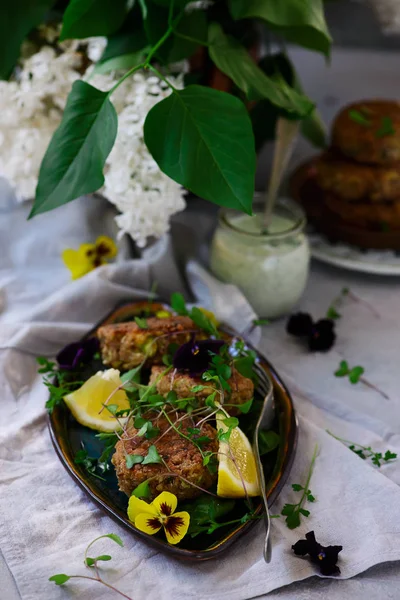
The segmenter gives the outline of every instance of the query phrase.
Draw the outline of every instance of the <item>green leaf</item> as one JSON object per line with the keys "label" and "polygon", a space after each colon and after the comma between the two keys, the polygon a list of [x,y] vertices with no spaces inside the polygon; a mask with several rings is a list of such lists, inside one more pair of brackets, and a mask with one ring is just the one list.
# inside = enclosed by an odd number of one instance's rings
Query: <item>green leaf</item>
{"label": "green leaf", "polygon": [[363,367],[359,366],[355,366],[357,367],[352,368],[349,374],[349,381],[353,384],[354,384],[358,383],[361,377],[365,371]]}
{"label": "green leaf", "polygon": [[303,490],[303,486],[302,486],[299,484],[292,484],[292,489],[297,492]]}
{"label": "green leaf", "polygon": [[233,18],[237,20],[245,18],[259,18],[265,20],[270,27],[285,37],[291,42],[322,53],[329,57],[332,40],[325,20],[323,0],[287,0],[283,1],[267,0],[228,0],[228,5]]}
{"label": "green leaf", "polygon": [[118,409],[119,408],[117,404],[104,404],[103,406],[113,415],[114,415],[117,413]]}
{"label": "green leaf", "polygon": [[144,462],[144,457],[140,455],[136,454],[128,454],[125,456],[126,466],[130,470],[134,465],[139,464]]}
{"label": "green leaf", "polygon": [[303,508],[300,508],[299,511],[303,516],[308,517],[310,515],[310,511],[307,510]]}
{"label": "green leaf", "polygon": [[44,157],[40,170],[35,202],[29,217],[51,210],[73,200],[82,195],[93,192],[100,188],[104,183],[103,168],[105,161],[113,146],[117,132],[117,116],[106,92],[102,92],[83,81],[75,81],[68,98],[61,124],[54,134]]}
{"label": "green leaf", "polygon": [[375,135],[377,138],[381,138],[386,136],[389,135],[395,135],[396,131],[393,124],[393,120],[389,117],[382,117],[381,121],[381,125]]}
{"label": "green leaf", "polygon": [[296,509],[297,505],[289,504],[285,504],[281,512],[281,515],[285,516],[289,516],[293,514],[293,513]]}
{"label": "green leaf", "polygon": [[251,399],[244,403],[236,405],[236,408],[243,414],[248,414],[251,409],[254,399],[255,398],[251,398]]}
{"label": "green leaf", "polygon": [[269,325],[271,321],[268,319],[253,319],[252,324],[255,326],[262,326]]}
{"label": "green leaf", "polygon": [[[123,374],[120,378],[122,383],[126,383],[131,382],[140,383],[140,374],[142,366],[143,365],[139,365]],[[124,386],[125,390],[129,389],[129,386]]]}
{"label": "green leaf", "polygon": [[310,493],[308,493],[307,496],[307,500],[312,503],[315,502],[315,497]]}
{"label": "green leaf", "polygon": [[151,494],[150,485],[149,487],[148,479],[140,484],[133,490],[132,495],[133,495],[139,498],[150,498]]}
{"label": "green leaf", "polygon": [[98,64],[103,64],[112,59],[127,55],[140,53],[140,51],[145,52],[148,45],[148,41],[144,29],[143,21],[140,9],[135,3],[133,8],[128,14],[120,30],[108,38],[108,43]]}
{"label": "green leaf", "polygon": [[147,456],[144,459],[142,464],[144,465],[149,464],[153,464],[162,463],[162,460],[157,450],[156,446],[153,445],[149,447]]}
{"label": "green leaf", "polygon": [[136,324],[142,329],[148,329],[147,319],[146,321],[146,319],[135,316],[135,318],[134,319]]}
{"label": "green leaf", "polygon": [[336,320],[340,318],[341,318],[341,314],[338,312],[334,306],[330,306],[327,311],[326,316],[327,319]]}
{"label": "green leaf", "polygon": [[285,521],[288,528],[290,529],[294,529],[300,526],[300,524],[301,524],[299,511],[293,511],[290,515],[286,517]]}
{"label": "green leaf", "polygon": [[259,444],[259,452],[261,456],[274,450],[280,445],[281,438],[280,438],[279,434],[274,431],[268,431],[260,430],[258,438]]}
{"label": "green leaf", "polygon": [[95,559],[90,557],[87,557],[84,562],[85,562],[86,566],[90,567],[94,566],[95,562]]}
{"label": "green leaf", "polygon": [[7,79],[10,75],[20,55],[20,47],[22,43],[31,30],[41,23],[42,23],[48,10],[55,4],[55,0],[19,0],[15,2],[3,0],[1,8],[0,21],[0,79]]}
{"label": "green leaf", "polygon": [[170,301],[171,306],[174,311],[178,314],[183,316],[188,315],[188,310],[187,310],[185,301],[183,296],[181,293],[175,292],[176,293],[172,293]]}
{"label": "green leaf", "polygon": [[64,574],[56,574],[58,575],[54,575],[49,578],[49,581],[54,581],[56,585],[61,585],[67,582],[70,578],[71,577]]}
{"label": "green leaf", "polygon": [[147,8],[146,1],[144,0],[139,0],[139,4],[142,12],[143,19],[145,20],[147,17]]}
{"label": "green leaf", "polygon": [[193,322],[199,327],[211,335],[218,335],[218,332],[213,322],[197,307],[193,307],[189,315]]}
{"label": "green leaf", "polygon": [[209,28],[209,49],[210,57],[219,69],[231,78],[240,89],[245,92],[250,100],[255,100],[266,98],[273,104],[300,118],[310,114],[313,108],[312,101],[289,86],[283,78],[270,78],[257,66],[247,51],[236,39],[226,36],[218,23],[212,23]]}
{"label": "green leaf", "polygon": [[164,173],[199,196],[216,204],[240,210],[248,214],[252,213],[256,156],[250,119],[243,103],[232,95],[201,86],[193,85],[181,90],[175,90],[173,94],[155,105],[147,115],[144,126],[144,135],[146,144],[154,159]]}
{"label": "green leaf", "polygon": [[362,125],[366,127],[370,127],[371,125],[371,121],[360,111],[353,109],[348,111],[348,115],[351,120],[358,124]]}
{"label": "green leaf", "polygon": [[112,540],[120,546],[123,547],[124,545],[123,541],[122,540],[117,534],[111,533],[112,534],[107,534],[101,537],[103,537],[108,538]]}
{"label": "green leaf", "polygon": [[238,427],[239,423],[239,420],[235,417],[231,417],[223,419],[223,423],[226,427],[230,427],[234,428]]}
{"label": "green leaf", "polygon": [[384,458],[385,461],[393,460],[397,458],[397,454],[392,452],[389,450],[388,449],[385,453]]}
{"label": "green leaf", "polygon": [[347,361],[341,361],[339,367],[340,368],[336,370],[334,374],[337,377],[343,377],[348,375],[350,371],[349,368]]}
{"label": "green leaf", "polygon": [[95,558],[96,561],[108,561],[112,560],[112,557],[109,555],[100,555]]}
{"label": "green leaf", "polygon": [[127,54],[120,55],[103,62],[98,62],[95,66],[93,74],[105,74],[117,70],[128,70],[144,62],[145,58],[146,48],[141,51]]}
{"label": "green leaf", "polygon": [[234,366],[237,371],[244,377],[251,379],[253,379],[255,374],[253,370],[254,362],[254,357],[249,355],[234,360]]}
{"label": "green leaf", "polygon": [[75,38],[80,39],[95,36],[107,36],[117,31],[122,24],[126,16],[126,0],[70,0],[63,17],[63,24],[60,36],[60,40]]}

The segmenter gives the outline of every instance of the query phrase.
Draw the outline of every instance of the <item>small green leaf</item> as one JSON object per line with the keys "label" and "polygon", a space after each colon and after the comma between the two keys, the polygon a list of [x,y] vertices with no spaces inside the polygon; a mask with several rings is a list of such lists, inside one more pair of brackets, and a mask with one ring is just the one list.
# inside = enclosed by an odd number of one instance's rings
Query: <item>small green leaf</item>
{"label": "small green leaf", "polygon": [[225,426],[234,428],[238,427],[239,423],[239,420],[235,417],[228,417],[230,418],[226,418],[222,421]]}
{"label": "small green leaf", "polygon": [[188,311],[186,307],[186,303],[182,294],[175,292],[176,293],[172,293],[170,301],[171,306],[174,311],[175,312],[179,315],[184,315],[182,316],[188,315]]}
{"label": "small green leaf", "polygon": [[337,377],[343,377],[347,376],[350,372],[350,370],[347,362],[345,361],[341,361],[339,367],[339,369],[333,374]]}
{"label": "small green leaf", "polygon": [[259,450],[260,456],[268,453],[273,451],[280,445],[281,439],[278,433],[274,431],[270,430],[271,431],[260,430],[258,438],[259,446]]}
{"label": "small green leaf", "polygon": [[310,493],[308,493],[307,496],[307,500],[312,503],[315,502],[315,497]]}
{"label": "small green leaf", "polygon": [[299,484],[292,484],[292,489],[297,492],[303,490],[303,486],[302,486]]}
{"label": "small green leaf", "polygon": [[237,371],[244,377],[251,379],[253,379],[255,375],[253,368],[255,360],[252,356],[245,356],[234,360],[234,366]]}
{"label": "small green leaf", "polygon": [[101,537],[103,537],[108,538],[112,540],[120,546],[123,547],[124,545],[123,541],[122,540],[117,534],[111,533],[112,534],[107,534]]}
{"label": "small green leaf", "polygon": [[354,109],[350,110],[348,114],[350,119],[356,123],[361,125],[365,127],[370,127],[371,125],[371,121],[359,111]]}
{"label": "small green leaf", "polygon": [[357,367],[352,368],[350,372],[349,373],[349,379],[352,384],[355,384],[359,382],[361,377],[365,371],[363,367],[359,366],[355,366]]}
{"label": "small green leaf", "polygon": [[96,561],[108,561],[112,560],[112,557],[109,555],[100,555],[95,558]]}
{"label": "small green leaf", "polygon": [[310,515],[310,511],[307,510],[303,508],[300,508],[299,511],[303,516],[308,517]]}
{"label": "small green leaf", "polygon": [[[122,383],[126,383],[131,382],[140,383],[140,374],[142,366],[143,365],[140,365],[132,369],[121,375],[121,381]],[[124,388],[126,390],[130,390],[129,386],[125,385]],[[137,387],[133,387],[134,390]]]}
{"label": "small green leaf", "polygon": [[60,36],[60,40],[75,38],[79,39],[94,36],[107,36],[117,31],[122,24],[126,16],[126,4],[125,0],[70,0],[63,17],[63,25]]}
{"label": "small green leaf", "polygon": [[193,307],[189,315],[193,322],[207,333],[211,335],[217,335],[218,333],[216,328],[213,322],[197,307]]}
{"label": "small green leaf", "polygon": [[135,316],[135,318],[134,319],[136,324],[138,325],[140,329],[148,329],[148,324],[146,319]]}
{"label": "small green leaf", "polygon": [[58,575],[54,575],[49,578],[49,581],[54,581],[56,585],[61,585],[67,582],[70,578],[71,577],[64,574],[56,574]]}
{"label": "small green leaf", "polygon": [[150,485],[149,487],[148,479],[140,484],[133,490],[132,495],[133,495],[139,498],[150,498],[151,494]]}
{"label": "small green leaf", "polygon": [[251,123],[245,104],[232,95],[199,85],[191,85],[182,90],[176,90],[169,96],[154,106],[147,115],[144,126],[145,143],[156,162],[164,173],[197,195],[218,205],[240,210],[248,214],[252,214],[256,157]]}
{"label": "small green leaf", "polygon": [[285,521],[288,528],[290,529],[294,529],[300,526],[301,522],[300,519],[300,515],[298,511],[293,511],[290,515],[286,517]]}
{"label": "small green leaf", "polygon": [[144,457],[140,455],[136,454],[128,454],[125,456],[126,466],[130,470],[134,465],[139,464],[144,462]]}
{"label": "small green leaf", "polygon": [[95,562],[95,559],[90,557],[87,557],[85,560],[85,562],[86,566],[90,567],[94,566]]}
{"label": "small green leaf", "polygon": [[153,445],[149,447],[148,452],[142,463],[144,465],[149,464],[153,464],[162,463],[162,460],[157,450],[156,446]]}
{"label": "small green leaf", "polygon": [[384,460],[386,461],[393,460],[397,458],[397,454],[392,452],[389,450],[387,450],[384,456]]}
{"label": "small green leaf", "polygon": [[251,398],[251,399],[244,403],[236,405],[236,408],[243,414],[248,414],[251,409],[254,399],[255,398]]}
{"label": "small green leaf", "polygon": [[269,325],[271,321],[268,319],[253,319],[252,324],[255,326],[262,326]]}
{"label": "small green leaf", "polygon": [[97,89],[85,82],[79,80],[74,82],[68,98],[61,123],[54,134],[45,154],[41,165],[35,201],[29,217],[54,209],[81,196],[98,190],[104,184],[103,168],[105,161],[113,146],[117,132],[117,117],[115,109],[108,98],[108,94]]}
{"label": "small green leaf", "polygon": [[282,515],[285,516],[290,516],[295,510],[297,505],[289,504],[285,504],[281,512]]}
{"label": "small green leaf", "polygon": [[381,121],[381,125],[376,134],[375,134],[377,138],[381,138],[386,136],[389,135],[395,135],[396,131],[393,124],[393,120],[389,117],[382,117]]}
{"label": "small green leaf", "polygon": [[117,404],[104,404],[103,406],[113,415],[114,415],[117,413],[118,409],[119,408]]}
{"label": "small green leaf", "polygon": [[193,386],[190,391],[192,392],[190,393],[196,393],[201,391],[207,387],[203,385],[195,385],[197,386]]}
{"label": "small green leaf", "polygon": [[274,79],[269,77],[259,68],[245,48],[233,37],[226,36],[218,23],[211,23],[208,36],[210,57],[219,69],[231,78],[235,83],[247,96],[251,100],[267,99],[273,104],[300,118],[309,115],[313,109],[313,103],[305,96],[289,86],[283,78]]}
{"label": "small green leaf", "polygon": [[338,312],[334,306],[330,306],[328,310],[327,309],[326,317],[327,319],[336,320],[340,318],[341,318],[342,315]]}
{"label": "small green leaf", "polygon": [[99,62],[94,66],[93,74],[104,74],[108,73],[112,71],[121,70],[128,70],[144,62],[146,53],[149,48],[143,48],[141,51],[120,55],[110,59],[106,61]]}

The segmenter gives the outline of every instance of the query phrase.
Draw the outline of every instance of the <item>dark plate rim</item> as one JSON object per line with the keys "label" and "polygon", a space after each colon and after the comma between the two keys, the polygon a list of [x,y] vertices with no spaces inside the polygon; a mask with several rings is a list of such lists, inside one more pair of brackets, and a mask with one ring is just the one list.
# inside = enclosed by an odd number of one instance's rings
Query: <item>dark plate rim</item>
{"label": "dark plate rim", "polygon": [[[114,520],[150,545],[179,559],[200,561],[209,560],[218,556],[224,552],[240,537],[256,525],[257,521],[253,520],[240,525],[220,541],[204,550],[190,550],[169,545],[161,540],[138,530],[127,518],[110,505],[93,489],[82,479],[78,469],[73,462],[73,457],[68,458],[64,453],[57,435],[57,427],[55,419],[56,409],[51,415],[47,414],[47,421],[51,440],[57,455],[67,472],[83,491]],[[285,441],[288,446],[280,471],[281,475],[272,489],[268,494],[269,508],[275,502],[287,480],[296,454],[298,435],[298,422],[291,394],[271,363],[250,343],[246,341],[246,345],[257,353],[257,355],[273,376],[274,385],[280,387],[288,398],[291,412],[290,417],[289,435]],[[142,301],[119,303],[81,339],[87,338],[95,332],[97,328],[113,315],[116,311],[134,304],[146,304]],[[221,326],[221,330],[231,335],[241,336],[231,328]],[[260,503],[254,513],[262,514],[262,506]]]}

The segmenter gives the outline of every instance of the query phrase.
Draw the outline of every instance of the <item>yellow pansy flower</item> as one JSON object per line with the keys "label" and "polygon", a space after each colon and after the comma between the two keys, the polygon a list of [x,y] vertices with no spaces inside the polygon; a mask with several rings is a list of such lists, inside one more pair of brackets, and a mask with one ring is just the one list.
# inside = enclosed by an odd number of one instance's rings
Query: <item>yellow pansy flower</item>
{"label": "yellow pansy flower", "polygon": [[66,267],[71,271],[72,279],[77,279],[88,273],[97,267],[107,263],[108,260],[115,257],[118,251],[117,247],[114,241],[107,236],[99,236],[95,243],[86,243],[81,245],[78,250],[70,249],[63,250],[62,257],[63,261]]}
{"label": "yellow pansy flower", "polygon": [[185,511],[175,512],[177,505],[177,497],[173,494],[169,492],[161,492],[150,504],[134,496],[130,496],[128,507],[128,516],[131,522],[133,522],[136,528],[150,535],[152,535],[164,528],[165,533],[168,543],[172,544],[176,544],[180,542],[186,534],[189,526],[190,518],[189,513]]}

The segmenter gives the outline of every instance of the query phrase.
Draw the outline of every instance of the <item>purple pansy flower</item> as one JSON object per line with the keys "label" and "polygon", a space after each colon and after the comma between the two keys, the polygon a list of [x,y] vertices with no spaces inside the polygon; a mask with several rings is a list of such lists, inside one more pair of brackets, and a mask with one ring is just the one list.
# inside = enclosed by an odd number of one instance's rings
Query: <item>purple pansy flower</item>
{"label": "purple pansy flower", "polygon": [[191,375],[200,375],[209,368],[211,359],[213,354],[219,354],[220,350],[225,344],[225,342],[221,340],[214,340],[210,339],[201,341],[197,341],[193,339],[189,342],[184,344],[178,348],[173,358],[173,367],[180,370],[188,370]]}
{"label": "purple pansy flower", "polygon": [[340,574],[340,570],[336,563],[338,560],[338,556],[342,549],[342,546],[330,546],[324,547],[316,541],[314,530],[306,534],[306,539],[302,539],[292,546],[294,553],[299,556],[305,556],[307,553],[310,557],[312,562],[318,566],[322,575],[328,576]]}
{"label": "purple pansy flower", "polygon": [[60,367],[65,370],[72,370],[76,368],[81,364],[86,364],[92,359],[94,355],[99,349],[99,342],[97,338],[93,337],[82,341],[69,344],[60,351],[56,357],[56,359]]}

